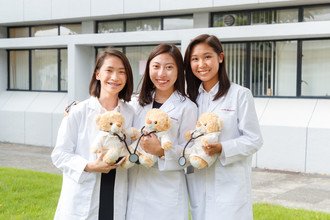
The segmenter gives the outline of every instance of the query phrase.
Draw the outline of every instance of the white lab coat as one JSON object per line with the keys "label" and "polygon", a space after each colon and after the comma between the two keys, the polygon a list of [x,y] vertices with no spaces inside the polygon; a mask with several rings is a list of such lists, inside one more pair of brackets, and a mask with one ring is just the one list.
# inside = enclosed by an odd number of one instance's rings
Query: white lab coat
{"label": "white lab coat", "polygon": [[[140,165],[136,165],[129,170],[129,188],[128,199],[127,220],[188,220],[188,200],[187,187],[183,168],[178,163],[178,159],[182,153],[182,150],[186,142],[183,136],[185,132],[194,128],[197,118],[197,106],[187,98],[185,99],[175,91],[161,107],[160,109],[164,111],[170,116],[172,125],[169,133],[174,143],[172,149],[165,152],[165,159],[158,158],[156,165],[148,169]],[[148,110],[152,108],[152,103],[143,107],[136,105],[136,119],[134,119],[134,127],[140,129],[144,124],[145,115]]]}
{"label": "white lab coat", "polygon": [[[213,95],[218,91],[218,83],[210,91],[211,97],[204,96],[200,86],[200,93],[197,99],[200,114],[205,111],[218,113],[224,123],[222,131],[220,135],[220,141],[222,145],[222,153],[211,167],[200,170],[195,169],[194,173],[187,174],[188,187],[193,220],[213,220],[217,219],[232,220],[242,220],[253,219],[251,191],[251,163],[252,155],[261,147],[263,142],[251,92],[247,89],[236,84],[232,83],[227,95],[213,102]],[[210,103],[207,108],[206,103]]]}
{"label": "white lab coat", "polygon": [[[63,119],[58,135],[57,142],[51,156],[53,162],[55,166],[62,170],[63,174],[63,180],[61,193],[54,219],[64,220],[87,219],[98,219],[100,185],[101,173],[95,173],[85,172],[84,169],[87,163],[96,159],[96,154],[92,153],[90,149],[94,140],[97,136],[98,131],[96,127],[95,116],[106,111],[95,97],[92,97],[80,103],[72,109],[69,115]],[[127,199],[127,170],[118,167],[116,171],[114,194],[114,220],[124,220],[126,211]],[[123,101],[119,101],[117,108],[125,117],[125,127],[127,128],[132,126],[134,115],[134,111],[132,107]]]}

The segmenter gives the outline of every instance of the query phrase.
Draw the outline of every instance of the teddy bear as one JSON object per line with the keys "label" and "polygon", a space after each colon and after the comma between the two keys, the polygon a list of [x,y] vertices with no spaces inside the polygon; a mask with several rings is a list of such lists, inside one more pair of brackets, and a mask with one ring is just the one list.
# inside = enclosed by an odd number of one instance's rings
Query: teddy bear
{"label": "teddy bear", "polygon": [[[126,138],[127,134],[133,140],[137,139],[138,133],[139,133],[136,129],[130,128],[128,132],[124,130],[124,125],[125,121],[123,115],[116,111],[108,111],[104,113],[96,116],[96,124],[99,130],[99,133],[92,146],[91,147],[91,151],[98,154],[105,153],[103,157],[103,161],[110,164],[115,164],[120,157],[124,157],[129,154],[129,153],[126,147]],[[120,165],[125,168],[131,168],[134,164],[127,160],[126,160]]]}
{"label": "teddy bear", "polygon": [[130,145],[130,149],[135,150],[139,158],[139,163],[144,166],[148,168],[152,167],[156,162],[158,157],[154,155],[148,153],[143,150],[141,146],[139,146],[139,142],[142,137],[151,133],[155,134],[159,140],[162,148],[166,151],[172,149],[172,142],[169,135],[169,130],[171,126],[170,117],[163,111],[159,109],[153,108],[148,111],[145,118],[145,125],[141,130],[142,134],[141,137]]}
{"label": "teddy bear", "polygon": [[194,167],[198,169],[202,169],[211,166],[215,161],[218,155],[214,155],[210,156],[206,154],[203,148],[206,144],[218,143],[219,141],[220,132],[223,128],[223,124],[221,120],[218,115],[212,112],[206,112],[199,116],[196,126],[195,130],[186,132],[185,136],[186,140],[194,139],[193,145],[186,151],[189,157],[190,164]]}

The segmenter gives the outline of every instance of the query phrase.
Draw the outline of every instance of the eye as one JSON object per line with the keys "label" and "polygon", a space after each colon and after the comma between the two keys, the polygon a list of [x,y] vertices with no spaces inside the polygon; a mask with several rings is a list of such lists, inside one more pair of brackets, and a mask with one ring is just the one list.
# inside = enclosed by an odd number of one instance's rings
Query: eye
{"label": "eye", "polygon": [[207,123],[204,123],[204,126],[207,126]]}
{"label": "eye", "polygon": [[191,61],[195,61],[199,60],[195,57],[191,58]]}
{"label": "eye", "polygon": [[113,125],[112,121],[111,123],[110,121],[110,125]]}
{"label": "eye", "polygon": [[175,67],[171,66],[166,66],[167,71],[168,70],[171,70]]}
{"label": "eye", "polygon": [[157,124],[157,121],[156,121],[153,123]]}

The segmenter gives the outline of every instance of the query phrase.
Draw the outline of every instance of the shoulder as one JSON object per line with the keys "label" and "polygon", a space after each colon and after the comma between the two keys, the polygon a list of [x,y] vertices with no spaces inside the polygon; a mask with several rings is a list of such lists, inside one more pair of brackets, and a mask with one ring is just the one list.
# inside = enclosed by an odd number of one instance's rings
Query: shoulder
{"label": "shoulder", "polygon": [[122,101],[120,102],[122,102],[121,105],[121,106],[123,109],[124,114],[133,115],[135,114],[135,111],[132,105],[126,102]]}
{"label": "shoulder", "polygon": [[229,89],[228,93],[233,94],[238,94],[236,95],[241,96],[244,95],[242,96],[251,95],[252,97],[252,94],[250,90],[250,89],[247,88],[242,86],[235,83],[231,83],[230,89]]}

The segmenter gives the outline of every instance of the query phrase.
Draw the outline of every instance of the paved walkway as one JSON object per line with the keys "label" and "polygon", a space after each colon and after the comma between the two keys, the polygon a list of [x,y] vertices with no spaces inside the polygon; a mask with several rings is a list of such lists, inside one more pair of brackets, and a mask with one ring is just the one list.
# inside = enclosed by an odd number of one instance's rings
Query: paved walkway
{"label": "paved walkway", "polygon": [[[289,172],[269,171],[268,170],[254,169],[252,173],[253,197],[253,202],[263,202],[282,205],[287,207],[308,209],[309,210],[315,210],[330,213],[330,176],[305,174]],[[52,173],[60,174],[59,170],[54,167],[51,162],[50,155],[53,148],[31,146],[15,144],[1,143],[0,141],[0,166],[5,167],[12,167],[28,169]]]}

